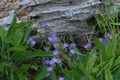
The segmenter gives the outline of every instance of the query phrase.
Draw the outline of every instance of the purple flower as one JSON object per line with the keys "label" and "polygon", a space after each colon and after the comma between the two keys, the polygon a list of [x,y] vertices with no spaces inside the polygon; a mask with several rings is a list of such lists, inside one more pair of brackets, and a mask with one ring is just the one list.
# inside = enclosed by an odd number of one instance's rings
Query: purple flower
{"label": "purple flower", "polygon": [[70,49],[76,46],[77,45],[73,42],[74,43],[72,43],[67,47]]}
{"label": "purple flower", "polygon": [[48,38],[48,40],[52,42],[56,42],[60,40],[59,39],[56,33],[57,32],[53,32]]}
{"label": "purple flower", "polygon": [[70,44],[71,47],[76,46],[76,44],[74,42]]}
{"label": "purple flower", "polygon": [[30,37],[27,41],[27,44],[30,44],[35,45],[36,43],[34,39]]}
{"label": "purple flower", "polygon": [[61,60],[59,59],[58,58],[56,62],[57,64],[61,63]]}
{"label": "purple flower", "polygon": [[70,53],[75,54],[75,50],[74,49],[70,49]]}
{"label": "purple flower", "polygon": [[54,58],[51,59],[50,64],[53,65],[55,63],[61,63],[61,60],[59,59],[54,57]]}
{"label": "purple flower", "polygon": [[45,60],[46,65],[47,64],[50,64],[50,60]]}
{"label": "purple flower", "polygon": [[109,32],[108,35],[109,39],[112,39],[113,38],[111,34]]}
{"label": "purple flower", "polygon": [[65,42],[63,45],[64,48],[66,48],[70,45],[69,44]]}
{"label": "purple flower", "polygon": [[52,58],[52,61],[56,63],[60,63],[62,61],[60,59],[56,58]]}
{"label": "purple flower", "polygon": [[107,45],[107,43],[105,39],[103,38],[99,38],[100,42],[105,45]]}
{"label": "purple flower", "polygon": [[50,60],[50,65],[52,65],[56,63],[52,60]]}
{"label": "purple flower", "polygon": [[60,50],[54,50],[53,53],[53,55],[56,55],[60,53]]}
{"label": "purple flower", "polygon": [[46,71],[52,71],[53,69],[53,67],[49,66],[50,67],[46,67]]}
{"label": "purple flower", "polygon": [[58,80],[64,80],[64,77],[59,77]]}
{"label": "purple flower", "polygon": [[48,27],[48,23],[43,23],[42,26],[44,27]]}
{"label": "purple flower", "polygon": [[104,36],[110,38],[108,39],[112,40],[112,35],[109,33],[106,34],[108,35],[104,34]]}
{"label": "purple flower", "polygon": [[91,43],[86,43],[84,46],[85,49],[89,48],[90,46],[91,48]]}

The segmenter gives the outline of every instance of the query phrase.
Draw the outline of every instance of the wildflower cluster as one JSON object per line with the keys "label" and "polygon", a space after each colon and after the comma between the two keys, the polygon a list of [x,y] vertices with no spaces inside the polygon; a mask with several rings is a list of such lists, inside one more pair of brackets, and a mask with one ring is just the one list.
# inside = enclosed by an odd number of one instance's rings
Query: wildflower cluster
{"label": "wildflower cluster", "polygon": [[[51,43],[54,48],[52,51],[51,51],[51,47],[49,46],[45,46],[44,49],[46,52],[50,52],[49,51],[52,52],[53,57],[49,59],[44,58],[44,61],[46,65],[47,65],[46,70],[47,71],[49,72],[47,76],[45,77],[50,77],[51,74],[49,73],[54,70],[56,64],[57,65],[58,65],[62,63],[62,61],[59,56],[58,58],[58,56],[61,52],[58,47],[60,46],[59,41],[60,43],[60,40],[56,33],[54,31],[48,38],[49,42]],[[60,80],[65,80],[63,78],[61,79],[57,78]]]}
{"label": "wildflower cluster", "polygon": [[[112,40],[113,36],[112,38],[112,34],[108,33],[106,33],[105,32],[104,37],[100,37],[98,38],[101,43],[106,46],[108,43],[107,44],[107,39]],[[85,49],[87,49],[91,47],[92,45],[90,41],[88,44],[87,42],[84,46]]]}
{"label": "wildflower cluster", "polygon": [[35,45],[36,43],[36,41],[34,39],[30,37],[30,39],[29,37],[26,43],[30,45]]}
{"label": "wildflower cluster", "polygon": [[[48,51],[52,52],[53,58],[49,59],[44,59],[45,64],[47,65],[46,70],[46,71],[51,72],[52,71],[54,70],[55,66],[55,65],[59,65],[58,66],[63,64],[62,61],[63,60],[61,56],[64,55],[68,55],[66,54],[70,55],[74,55],[75,53],[74,47],[76,47],[76,44],[74,42],[69,44],[70,43],[65,42],[61,42],[59,37],[58,37],[56,32],[53,32],[53,34],[52,32],[50,36],[48,36],[48,39],[52,46],[52,48],[51,50],[51,46],[46,46],[45,45],[44,50],[48,52]],[[57,76],[59,76],[58,79],[59,80],[64,80],[64,77],[60,75]],[[50,76],[50,74],[49,72],[49,76]]]}

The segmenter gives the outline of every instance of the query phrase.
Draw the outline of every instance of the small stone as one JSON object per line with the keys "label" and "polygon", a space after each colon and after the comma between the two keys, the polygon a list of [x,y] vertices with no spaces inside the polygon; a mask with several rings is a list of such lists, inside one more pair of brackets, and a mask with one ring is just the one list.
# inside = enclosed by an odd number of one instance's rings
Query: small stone
{"label": "small stone", "polygon": [[33,0],[22,0],[20,4],[21,5],[25,8],[29,6],[36,5],[35,1]]}
{"label": "small stone", "polygon": [[[11,23],[14,15],[15,10],[10,10],[12,11],[8,11],[9,16],[3,17],[5,18],[0,19],[0,25],[4,25],[9,24]],[[19,21],[18,17],[17,19],[17,23],[22,22],[20,21]]]}
{"label": "small stone", "polygon": [[0,12],[0,18],[1,18],[5,17],[9,15],[10,14],[6,11],[7,12]]}
{"label": "small stone", "polygon": [[34,1],[38,4],[43,4],[54,0],[36,0]]}
{"label": "small stone", "polygon": [[4,8],[5,4],[5,2],[0,2],[0,8]]}

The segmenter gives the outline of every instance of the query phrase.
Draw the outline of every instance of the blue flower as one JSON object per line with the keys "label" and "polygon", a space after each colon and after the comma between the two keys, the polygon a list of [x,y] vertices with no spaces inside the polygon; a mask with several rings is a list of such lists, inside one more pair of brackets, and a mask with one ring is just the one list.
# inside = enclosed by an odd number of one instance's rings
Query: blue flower
{"label": "blue flower", "polygon": [[99,40],[102,44],[107,45],[107,41],[103,38],[99,38]]}
{"label": "blue flower", "polygon": [[85,49],[89,48],[90,46],[91,48],[91,43],[86,43],[84,46]]}
{"label": "blue flower", "polygon": [[36,41],[32,38],[31,37],[27,40],[27,44],[35,45],[36,43]]}
{"label": "blue flower", "polygon": [[58,80],[64,80],[64,77],[59,77]]}
{"label": "blue flower", "polygon": [[70,45],[69,44],[65,42],[63,45],[64,48],[66,48]]}
{"label": "blue flower", "polygon": [[67,47],[70,49],[76,46],[77,45],[73,42],[74,43],[72,43]]}
{"label": "blue flower", "polygon": [[48,40],[52,42],[56,42],[59,41],[59,37],[57,36],[56,32],[53,32],[48,38]]}
{"label": "blue flower", "polygon": [[71,54],[75,54],[75,50],[71,48],[70,51]]}
{"label": "blue flower", "polygon": [[49,66],[50,67],[46,67],[46,71],[52,71],[53,69],[53,67]]}
{"label": "blue flower", "polygon": [[60,53],[60,50],[55,50],[52,52],[54,56],[55,55],[56,55]]}
{"label": "blue flower", "polygon": [[54,63],[59,63],[57,64],[61,63],[61,60],[57,58],[56,59],[55,57],[51,59],[50,64],[51,65],[56,64]]}
{"label": "blue flower", "polygon": [[50,60],[45,60],[46,65],[47,64],[50,64]]}
{"label": "blue flower", "polygon": [[50,60],[50,65],[51,65],[55,64],[54,60]]}
{"label": "blue flower", "polygon": [[106,33],[108,34],[104,34],[104,36],[109,38],[111,41],[113,37],[112,36],[110,33]]}
{"label": "blue flower", "polygon": [[74,42],[69,45],[72,47],[76,46],[76,45]]}

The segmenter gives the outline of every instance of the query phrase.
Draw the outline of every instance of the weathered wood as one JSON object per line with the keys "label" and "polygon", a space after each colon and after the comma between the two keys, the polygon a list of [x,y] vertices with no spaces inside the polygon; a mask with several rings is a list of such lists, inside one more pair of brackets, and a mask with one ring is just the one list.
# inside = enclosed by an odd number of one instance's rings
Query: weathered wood
{"label": "weathered wood", "polygon": [[38,34],[44,34],[48,33],[53,32],[53,31],[62,33],[63,32],[79,32],[82,34],[86,33],[90,34],[94,32],[94,24],[89,24],[87,25],[84,23],[83,22],[89,19],[95,15],[96,15],[98,11],[98,7],[103,3],[99,0],[0,0],[0,25],[6,25],[10,24],[14,13],[16,13],[18,18],[18,23],[22,21],[24,21],[30,19],[34,19],[33,29],[34,28],[36,28]]}

